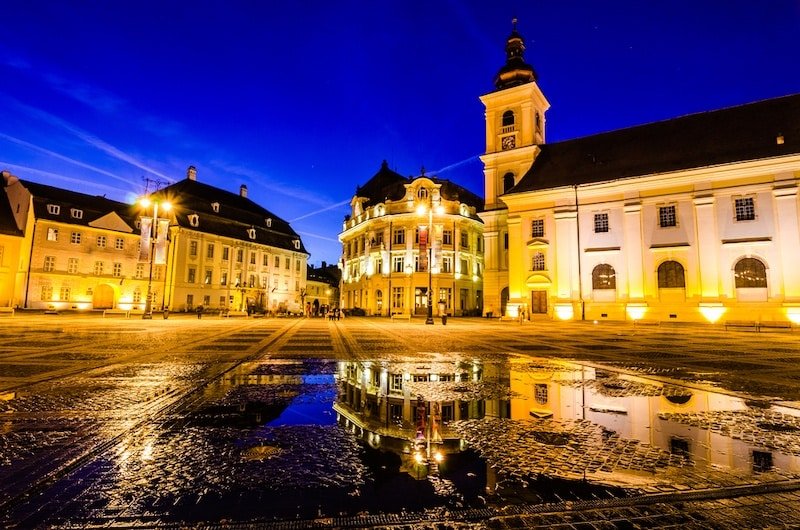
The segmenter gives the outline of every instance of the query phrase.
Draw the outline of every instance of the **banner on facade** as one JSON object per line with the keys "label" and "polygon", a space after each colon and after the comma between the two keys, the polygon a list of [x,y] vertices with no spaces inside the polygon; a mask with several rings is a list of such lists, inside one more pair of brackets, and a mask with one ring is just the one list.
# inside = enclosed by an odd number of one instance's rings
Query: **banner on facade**
{"label": "banner on facade", "polygon": [[152,218],[148,217],[142,217],[140,222],[141,226],[140,242],[139,257],[139,261],[144,262],[150,262],[151,248]]}
{"label": "banner on facade", "polygon": [[166,264],[167,256],[167,241],[169,226],[169,219],[158,219],[157,224],[157,234],[155,243],[154,258],[154,264],[158,265],[162,265]]}
{"label": "banner on facade", "polygon": [[442,258],[442,249],[443,229],[442,225],[436,225],[434,229],[433,246],[433,263],[430,265],[433,267],[437,267],[440,273],[442,271],[442,266],[441,268]]}
{"label": "banner on facade", "polygon": [[423,272],[428,270],[428,226],[419,226],[419,271]]}

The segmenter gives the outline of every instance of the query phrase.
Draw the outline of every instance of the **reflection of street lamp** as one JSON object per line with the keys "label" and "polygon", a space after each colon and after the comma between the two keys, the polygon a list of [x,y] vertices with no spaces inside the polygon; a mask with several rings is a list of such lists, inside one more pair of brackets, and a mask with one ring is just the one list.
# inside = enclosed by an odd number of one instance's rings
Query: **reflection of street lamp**
{"label": "reflection of street lamp", "polygon": [[153,215],[151,231],[149,255],[150,261],[149,267],[148,286],[145,310],[142,316],[143,319],[152,319],[152,282],[155,244],[157,236],[158,218],[159,205],[165,213],[171,209],[171,205],[168,201],[160,202],[156,200],[152,200],[148,197],[144,197],[139,200],[139,204],[146,209],[152,205],[153,209]]}
{"label": "reflection of street lamp", "polygon": [[[427,230],[428,260],[427,265],[428,273],[428,277],[427,316],[425,324],[431,325],[434,324],[432,308],[432,257],[433,241],[432,234],[433,230],[432,221],[433,213],[432,198],[429,193],[427,204],[422,204],[417,207],[417,213],[422,216],[427,212],[429,220]],[[441,204],[437,208],[437,214],[441,214],[443,211]]]}

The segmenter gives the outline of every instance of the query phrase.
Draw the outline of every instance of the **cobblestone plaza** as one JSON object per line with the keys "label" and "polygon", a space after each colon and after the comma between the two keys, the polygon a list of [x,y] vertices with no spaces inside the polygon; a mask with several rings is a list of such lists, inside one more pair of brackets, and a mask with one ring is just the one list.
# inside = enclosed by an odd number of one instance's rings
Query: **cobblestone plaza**
{"label": "cobblestone plaza", "polygon": [[[17,313],[0,321],[0,524],[5,527],[145,527],[212,526],[292,528],[535,528],[776,528],[800,525],[800,345],[796,331],[735,331],[713,326],[520,322],[458,318],[426,327],[423,320],[397,321],[376,318],[316,319],[227,319],[173,315],[167,321]],[[460,444],[437,471],[414,477],[400,447],[394,460],[388,443],[366,443],[367,412],[346,407],[366,399],[343,390],[349,367],[382,366],[389,372],[459,372],[447,366],[480,366],[481,380],[434,384],[435,379],[406,380],[413,394],[435,402],[481,402],[443,419]]]}

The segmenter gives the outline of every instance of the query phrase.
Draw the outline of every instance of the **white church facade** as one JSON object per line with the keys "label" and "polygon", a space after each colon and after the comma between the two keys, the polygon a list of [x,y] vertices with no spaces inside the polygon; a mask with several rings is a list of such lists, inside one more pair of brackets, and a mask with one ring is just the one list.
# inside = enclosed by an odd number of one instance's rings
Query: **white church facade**
{"label": "white church facade", "polygon": [[486,151],[483,157],[485,180],[485,209],[480,215],[484,222],[485,248],[485,309],[511,317],[603,320],[800,322],[800,228],[798,212],[798,183],[800,179],[800,95],[788,96],[555,143],[546,143],[545,115],[550,105],[538,86],[535,71],[523,61],[524,41],[515,30],[506,45],[507,62],[495,79],[496,90],[480,98],[486,109]]}

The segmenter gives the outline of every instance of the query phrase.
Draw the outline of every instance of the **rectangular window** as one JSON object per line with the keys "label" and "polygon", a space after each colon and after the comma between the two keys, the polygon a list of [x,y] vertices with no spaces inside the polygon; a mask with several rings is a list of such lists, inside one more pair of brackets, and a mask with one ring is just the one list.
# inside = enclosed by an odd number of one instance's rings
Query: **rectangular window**
{"label": "rectangular window", "polygon": [[124,239],[122,238],[115,238],[115,249],[119,250],[123,250],[124,248]]}
{"label": "rectangular window", "polygon": [[104,274],[104,262],[100,261],[96,261],[94,265],[94,275],[96,276],[100,276]]}
{"label": "rectangular window", "polygon": [[262,267],[267,268],[269,265],[269,256],[268,254],[264,254],[262,257]]}
{"label": "rectangular window", "polygon": [[203,300],[203,305],[206,306],[210,306],[210,295],[204,295]]}
{"label": "rectangular window", "polygon": [[209,259],[214,259],[215,247],[214,243],[208,243],[207,245],[206,258]]}
{"label": "rectangular window", "polygon": [[392,309],[402,309],[404,306],[404,287],[392,287]]}
{"label": "rectangular window", "polygon": [[113,276],[116,277],[121,277],[122,275],[122,264],[117,262],[113,263]]}
{"label": "rectangular window", "polygon": [[594,233],[604,233],[609,232],[609,228],[608,213],[595,213],[594,216]]}
{"label": "rectangular window", "polygon": [[195,240],[191,240],[189,243],[189,256],[194,257],[196,257],[198,252],[198,242]]}
{"label": "rectangular window", "polygon": [[393,232],[393,244],[404,244],[405,242],[405,230],[403,229],[395,229]]}
{"label": "rectangular window", "polygon": [[452,245],[452,231],[450,230],[443,230],[443,244],[446,245]]}
{"label": "rectangular window", "polygon": [[257,256],[255,251],[251,251],[250,254],[250,264],[252,265],[256,265],[256,262]]}
{"label": "rectangular window", "polygon": [[280,258],[279,256],[275,256],[274,261],[274,268],[279,268],[280,266]]}
{"label": "rectangular window", "polygon": [[44,272],[52,272],[55,268],[55,257],[53,256],[46,256],[45,255],[43,268]]}
{"label": "rectangular window", "polygon": [[383,263],[382,259],[378,258],[375,260],[374,273],[375,274],[382,274],[383,272]]}
{"label": "rectangular window", "polygon": [[476,249],[478,252],[482,252],[483,250],[483,241],[482,237],[478,237],[476,241]]}
{"label": "rectangular window", "polygon": [[754,199],[751,197],[747,197],[743,198],[739,198],[735,199],[735,209],[736,221],[748,221],[755,220],[755,212]]}
{"label": "rectangular window", "polygon": [[403,257],[401,256],[394,256],[393,259],[393,271],[397,273],[402,273],[403,271]]}
{"label": "rectangular window", "polygon": [[452,288],[439,288],[439,302],[444,301],[446,309],[451,309],[452,305]]}
{"label": "rectangular window", "polygon": [[300,285],[299,280],[296,280],[295,283],[295,291],[299,291],[300,289]]}
{"label": "rectangular window", "polygon": [[53,289],[51,285],[43,285],[41,289],[41,300],[52,300],[53,296]]}
{"label": "rectangular window", "polygon": [[468,274],[468,261],[465,259],[461,259],[460,262],[460,272],[463,276]]}
{"label": "rectangular window", "polygon": [[544,237],[544,219],[533,219],[531,222],[531,237]]}
{"label": "rectangular window", "polygon": [[392,374],[390,381],[390,391],[398,392],[402,391],[403,383],[403,374]]}
{"label": "rectangular window", "polygon": [[162,273],[163,269],[162,266],[156,266],[152,268],[153,274],[152,274],[154,282],[155,281],[161,281],[162,277]]}
{"label": "rectangular window", "polygon": [[78,219],[82,219],[83,215],[83,211],[79,209],[72,208],[70,211],[72,217]]}
{"label": "rectangular window", "polygon": [[224,261],[228,261],[229,259],[230,247],[226,246],[224,246],[222,252],[222,260]]}
{"label": "rectangular window", "polygon": [[461,248],[468,249],[469,247],[469,235],[467,232],[463,231],[460,234],[460,240]]}
{"label": "rectangular window", "polygon": [[48,228],[47,231],[47,240],[50,241],[57,241],[58,239],[58,229],[56,228]]}
{"label": "rectangular window", "polygon": [[69,258],[68,260],[68,264],[67,271],[69,274],[76,274],[78,271],[78,258]]}
{"label": "rectangular window", "polygon": [[144,277],[144,273],[145,265],[144,263],[138,263],[136,264],[135,275],[135,279],[141,279]]}
{"label": "rectangular window", "polygon": [[289,257],[285,257],[285,268],[286,270],[290,270],[291,265],[291,261]]}
{"label": "rectangular window", "polygon": [[376,245],[380,246],[381,245],[382,245],[384,241],[383,236],[384,235],[382,231],[378,232],[377,232],[375,236]]}
{"label": "rectangular window", "polygon": [[59,300],[64,301],[69,301],[71,296],[71,291],[70,287],[66,286],[62,286],[60,290],[59,299]]}
{"label": "rectangular window", "polygon": [[243,249],[237,249],[236,252],[236,262],[238,263],[242,263],[244,259],[244,253]]}
{"label": "rectangular window", "polygon": [[452,257],[447,256],[449,257],[444,257],[442,263],[442,272],[445,273],[451,273],[453,272],[452,267]]}
{"label": "rectangular window", "polygon": [[220,285],[222,286],[226,286],[228,282],[228,272],[224,270],[221,274],[220,279]]}
{"label": "rectangular window", "polygon": [[296,266],[295,268],[296,272],[300,272],[301,268],[301,260],[299,259],[298,258],[296,262]]}
{"label": "rectangular window", "polygon": [[105,248],[107,243],[107,239],[105,235],[98,235],[96,239],[96,243],[98,248]]}
{"label": "rectangular window", "polygon": [[204,272],[204,284],[209,285],[212,283],[212,275],[213,271],[210,269],[206,269]]}
{"label": "rectangular window", "polygon": [[506,250],[507,251],[509,247],[509,239],[508,234],[507,232],[503,234],[504,238],[503,237],[504,245],[504,250]]}
{"label": "rectangular window", "polygon": [[187,310],[188,308],[190,311],[193,307],[193,294],[187,294],[186,299]]}
{"label": "rectangular window", "polygon": [[532,257],[532,261],[531,270],[534,271],[545,271],[546,269],[545,257],[544,253],[540,252],[536,252]]}
{"label": "rectangular window", "polygon": [[59,215],[60,213],[60,206],[58,205],[48,204],[47,206],[47,210],[49,214],[54,215]]}
{"label": "rectangular window", "polygon": [[196,269],[193,267],[189,267],[187,273],[187,282],[190,283],[195,283],[196,275]]}
{"label": "rectangular window", "polygon": [[663,206],[658,208],[659,214],[659,226],[663,228],[668,227],[674,227],[677,225],[676,212],[676,208],[674,204],[669,206]]}

